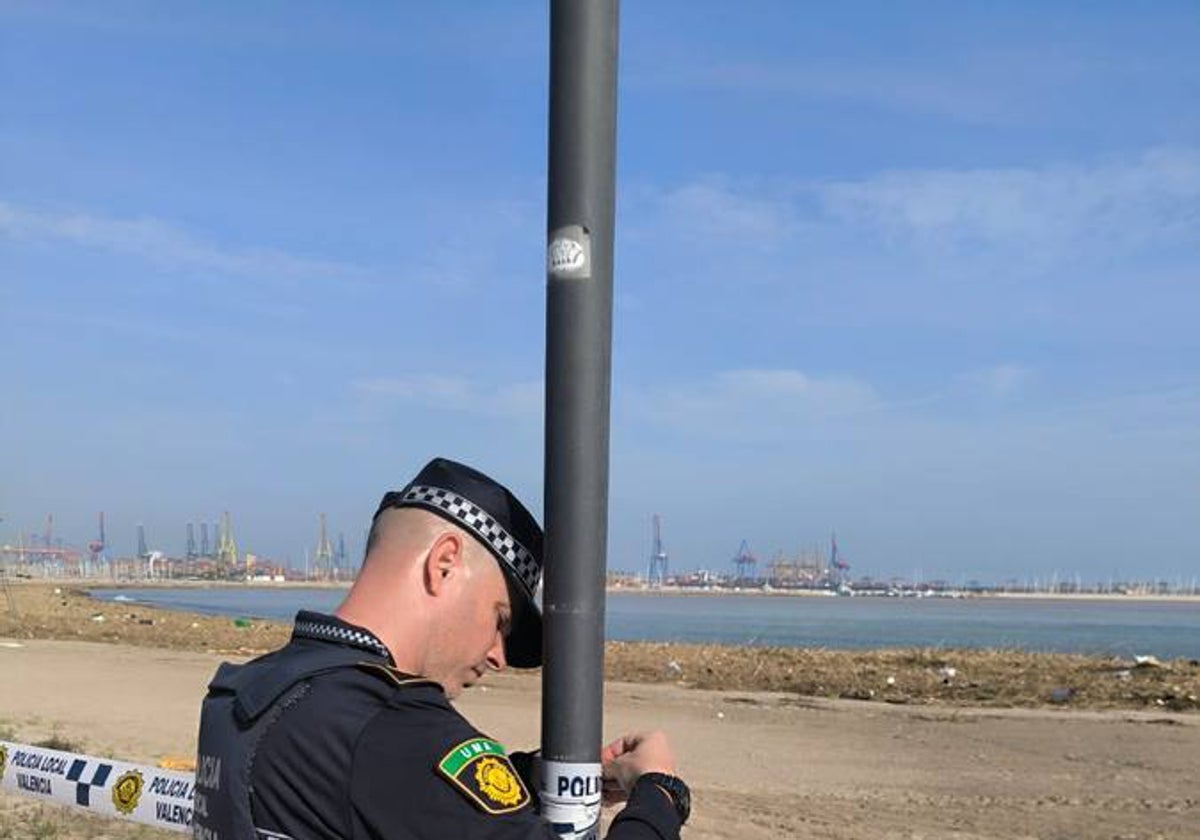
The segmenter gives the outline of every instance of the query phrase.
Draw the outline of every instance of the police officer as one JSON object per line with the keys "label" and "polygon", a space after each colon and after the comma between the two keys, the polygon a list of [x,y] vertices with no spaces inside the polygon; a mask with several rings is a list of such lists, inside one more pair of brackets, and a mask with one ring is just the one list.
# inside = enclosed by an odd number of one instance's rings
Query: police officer
{"label": "police officer", "polygon": [[[491,670],[541,664],[541,614],[534,597],[542,571],[542,531],[530,513],[508,490],[478,471],[449,460],[435,458],[402,491],[386,493],[374,518],[363,568],[335,615],[300,611],[286,647],[240,666],[221,664],[202,705],[193,824],[196,840],[336,838],[546,839],[557,837],[539,814],[529,775],[530,756],[507,751],[464,719],[448,702]],[[602,748],[605,788],[627,801],[606,835],[612,840],[673,840],[691,809],[688,788],[676,777],[672,751],[662,732],[628,735]]]}

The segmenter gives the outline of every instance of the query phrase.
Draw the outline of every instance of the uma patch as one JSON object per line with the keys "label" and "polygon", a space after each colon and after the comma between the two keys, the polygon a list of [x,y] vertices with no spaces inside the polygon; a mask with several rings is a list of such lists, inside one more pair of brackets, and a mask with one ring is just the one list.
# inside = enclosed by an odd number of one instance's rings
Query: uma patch
{"label": "uma patch", "polygon": [[450,750],[438,763],[437,771],[485,813],[499,815],[516,811],[530,802],[530,795],[512,765],[501,745],[486,738],[476,737],[463,742]]}

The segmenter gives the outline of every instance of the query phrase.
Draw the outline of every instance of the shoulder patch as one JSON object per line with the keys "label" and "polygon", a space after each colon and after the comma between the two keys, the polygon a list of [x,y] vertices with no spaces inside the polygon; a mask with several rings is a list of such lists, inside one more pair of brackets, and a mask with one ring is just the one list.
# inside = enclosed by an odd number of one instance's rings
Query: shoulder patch
{"label": "shoulder patch", "polygon": [[437,771],[484,812],[495,815],[505,814],[518,810],[530,802],[530,795],[500,744],[484,737],[474,737],[452,748],[437,764]]}

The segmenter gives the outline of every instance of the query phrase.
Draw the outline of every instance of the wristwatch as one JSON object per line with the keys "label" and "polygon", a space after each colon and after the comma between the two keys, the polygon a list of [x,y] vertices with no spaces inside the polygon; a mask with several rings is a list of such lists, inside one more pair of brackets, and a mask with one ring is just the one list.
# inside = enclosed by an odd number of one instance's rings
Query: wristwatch
{"label": "wristwatch", "polygon": [[638,781],[646,781],[660,788],[671,800],[680,819],[680,825],[686,823],[691,811],[691,799],[690,790],[686,783],[679,777],[658,772],[648,772],[639,776]]}

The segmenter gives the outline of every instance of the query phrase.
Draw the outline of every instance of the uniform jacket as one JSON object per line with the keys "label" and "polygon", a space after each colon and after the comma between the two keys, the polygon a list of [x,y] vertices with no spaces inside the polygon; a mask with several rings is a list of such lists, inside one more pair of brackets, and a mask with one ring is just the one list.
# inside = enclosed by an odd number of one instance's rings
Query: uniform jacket
{"label": "uniform jacket", "polygon": [[[557,836],[537,813],[535,796],[501,746],[475,729],[451,706],[439,684],[398,672],[385,646],[371,632],[326,615],[304,611],[297,615],[292,637],[286,647],[241,666],[223,664],[212,681],[202,707],[193,836],[207,840],[342,838],[349,840],[556,840]],[[668,798],[650,784],[638,784],[608,832],[608,840],[676,840],[680,822]]]}

